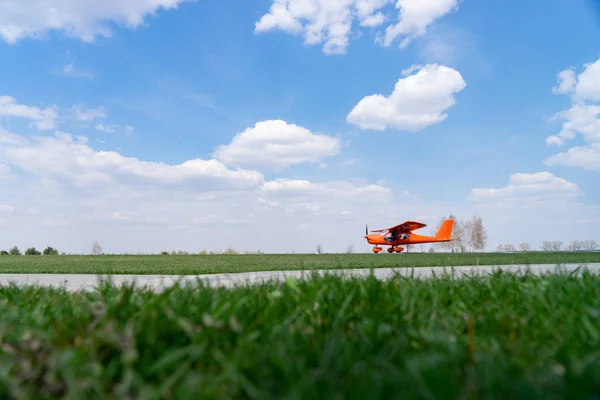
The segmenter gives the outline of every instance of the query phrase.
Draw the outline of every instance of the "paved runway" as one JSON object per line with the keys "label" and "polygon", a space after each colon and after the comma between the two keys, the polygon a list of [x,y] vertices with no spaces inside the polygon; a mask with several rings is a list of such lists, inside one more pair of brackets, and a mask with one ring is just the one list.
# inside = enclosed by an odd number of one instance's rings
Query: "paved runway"
{"label": "paved runway", "polygon": [[[214,286],[225,286],[230,287],[237,284],[256,283],[272,280],[282,281],[288,276],[300,278],[314,272],[321,274],[327,273],[348,276],[369,276],[371,269],[347,269],[304,271],[273,271],[227,274],[187,275],[183,276],[167,275],[111,275],[110,278],[115,285],[134,282],[135,286],[145,286],[157,290],[173,285],[179,281],[185,284],[186,282],[195,283],[198,278]],[[65,287],[68,291],[93,290],[98,283],[100,279],[106,279],[107,275],[81,274],[0,274],[0,285],[4,286],[12,282],[18,285],[36,285],[56,287]],[[453,268],[456,277],[460,277],[464,274],[484,274],[492,272],[500,268],[505,271],[510,272],[524,271],[528,269],[534,274],[543,274],[555,272],[558,267],[562,270],[573,271],[579,268],[585,268],[594,273],[600,273],[600,263],[575,263],[573,264],[559,264],[509,265],[477,266],[457,266]],[[420,267],[416,268],[376,268],[372,270],[376,278],[387,279],[397,274],[425,278],[452,272],[452,267]]]}

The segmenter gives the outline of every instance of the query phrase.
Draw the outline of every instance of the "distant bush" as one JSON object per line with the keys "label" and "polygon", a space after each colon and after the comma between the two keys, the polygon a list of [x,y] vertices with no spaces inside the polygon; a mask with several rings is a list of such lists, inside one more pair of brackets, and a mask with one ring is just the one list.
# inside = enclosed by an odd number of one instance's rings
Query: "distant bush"
{"label": "distant bush", "polygon": [[32,247],[27,249],[26,248],[25,255],[39,255],[43,254],[34,248],[36,247]]}
{"label": "distant bush", "polygon": [[57,255],[59,254],[58,250],[53,248],[49,246],[43,251],[43,255]]}
{"label": "distant bush", "polygon": [[228,249],[223,252],[223,254],[240,254],[240,252],[230,247]]}
{"label": "distant bush", "polygon": [[8,254],[10,253],[5,250],[1,250],[0,253],[0,255],[10,255]]}
{"label": "distant bush", "polygon": [[163,255],[167,255],[170,254],[166,251],[163,251],[159,254]]}
{"label": "distant bush", "polygon": [[12,255],[20,255],[22,254],[20,250],[19,250],[17,246],[15,246],[9,250],[9,254]]}

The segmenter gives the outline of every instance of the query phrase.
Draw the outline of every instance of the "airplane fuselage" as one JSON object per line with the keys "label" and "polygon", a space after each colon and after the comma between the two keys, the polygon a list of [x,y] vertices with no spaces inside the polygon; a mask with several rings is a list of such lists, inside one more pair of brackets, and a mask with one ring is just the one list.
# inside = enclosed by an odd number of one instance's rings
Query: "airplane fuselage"
{"label": "airplane fuselage", "polygon": [[452,240],[450,239],[438,239],[432,236],[424,236],[413,234],[408,234],[398,235],[398,237],[394,239],[393,237],[387,237],[383,235],[377,234],[372,234],[364,236],[369,244],[378,245],[396,246],[416,244],[421,244],[439,242],[447,242]]}
{"label": "airplane fuselage", "polygon": [[414,221],[407,221],[392,228],[373,231],[379,233],[368,234],[368,228],[365,226],[365,238],[369,244],[374,245],[373,250],[374,253],[379,253],[383,248],[379,246],[390,246],[387,250],[390,253],[394,252],[399,253],[404,250],[403,246],[418,244],[446,242],[457,240],[456,238],[452,238],[451,234],[454,222],[453,220],[445,220],[440,227],[435,236],[431,236],[419,235],[411,232],[412,230],[419,229],[427,225]]}

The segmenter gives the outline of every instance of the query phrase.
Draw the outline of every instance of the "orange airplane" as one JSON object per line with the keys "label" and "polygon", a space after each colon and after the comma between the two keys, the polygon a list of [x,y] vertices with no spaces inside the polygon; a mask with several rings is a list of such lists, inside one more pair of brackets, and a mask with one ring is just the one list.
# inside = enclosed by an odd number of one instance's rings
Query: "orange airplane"
{"label": "orange airplane", "polygon": [[449,219],[444,221],[435,236],[422,236],[411,232],[424,227],[428,225],[419,222],[411,221],[407,221],[403,223],[387,229],[372,230],[371,232],[380,232],[376,234],[369,234],[367,226],[364,238],[366,238],[369,244],[374,244],[372,252],[378,253],[383,249],[377,245],[387,245],[391,246],[386,250],[390,253],[394,252],[399,253],[405,249],[400,245],[421,244],[426,243],[447,242],[457,240],[451,237],[454,221]]}

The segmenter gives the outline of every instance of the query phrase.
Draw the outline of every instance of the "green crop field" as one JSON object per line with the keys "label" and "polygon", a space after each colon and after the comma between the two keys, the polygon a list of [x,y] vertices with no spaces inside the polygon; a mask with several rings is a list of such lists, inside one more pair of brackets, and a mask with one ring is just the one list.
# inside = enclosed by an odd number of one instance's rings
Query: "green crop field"
{"label": "green crop field", "polygon": [[475,265],[587,263],[600,262],[600,252],[533,252],[529,253],[442,253],[378,254],[312,254],[284,255],[272,254],[210,255],[118,255],[84,256],[71,255],[65,256],[0,256],[0,273],[71,273],[106,274],[165,274],[184,275],[282,270],[354,268],[405,267]]}
{"label": "green crop field", "polygon": [[7,399],[126,399],[244,398],[249,399],[396,399],[594,399],[600,392],[600,277],[583,272],[577,277],[565,273],[543,277],[496,273],[486,278],[412,280],[399,277],[389,280],[327,277],[230,289],[174,287],[160,293],[126,287],[102,286],[94,292],[70,293],[61,289],[0,287],[1,339],[0,398]]}

